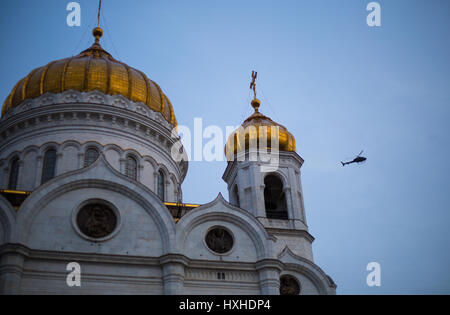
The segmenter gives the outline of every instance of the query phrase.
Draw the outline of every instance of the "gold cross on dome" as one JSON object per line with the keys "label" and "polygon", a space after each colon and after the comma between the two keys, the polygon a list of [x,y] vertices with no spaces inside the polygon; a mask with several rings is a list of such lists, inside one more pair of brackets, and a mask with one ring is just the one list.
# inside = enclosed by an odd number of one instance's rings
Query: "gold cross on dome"
{"label": "gold cross on dome", "polygon": [[253,89],[254,95],[254,99],[256,99],[256,81],[258,73],[254,71],[252,71],[252,81],[250,85],[250,89]]}

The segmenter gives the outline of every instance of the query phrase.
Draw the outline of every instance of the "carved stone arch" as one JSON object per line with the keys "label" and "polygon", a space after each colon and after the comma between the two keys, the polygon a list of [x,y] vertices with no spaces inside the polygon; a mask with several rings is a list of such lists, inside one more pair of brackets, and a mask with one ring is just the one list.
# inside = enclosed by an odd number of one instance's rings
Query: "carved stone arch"
{"label": "carved stone arch", "polygon": [[[194,228],[202,223],[215,220],[228,222],[237,226],[244,231],[252,241],[256,250],[257,259],[260,260],[268,258],[272,258],[272,243],[274,239],[270,237],[262,224],[255,218],[246,211],[233,206],[224,200],[224,199],[221,194],[211,203],[203,205],[196,209],[189,212],[184,216],[180,220],[177,224],[177,246],[183,244],[187,237]],[[218,206],[222,209],[221,211],[216,208]],[[182,247],[178,250],[183,251]]]}
{"label": "carved stone arch", "polygon": [[[61,148],[62,147],[59,143],[53,142],[47,142],[40,147],[40,152],[38,156],[38,160],[37,173],[36,179],[38,180],[41,185],[46,181],[50,179],[54,178],[60,175],[61,166],[61,162],[63,158],[63,152]],[[51,150],[56,150],[56,157],[55,155],[56,160],[55,164],[50,168],[46,168],[46,154]]]}
{"label": "carved stone arch", "polygon": [[172,173],[170,173],[169,178],[174,189],[177,190],[178,182],[174,174]]}
{"label": "carved stone arch", "polygon": [[124,164],[120,161],[123,161],[124,157],[124,153],[122,149],[118,146],[115,144],[108,144],[103,147],[103,153],[106,157],[111,165],[118,171],[122,171],[121,165]]}
{"label": "carved stone arch", "polygon": [[[79,156],[79,166],[82,167],[86,167],[95,162],[103,152],[104,147],[98,142],[96,141],[89,141],[84,143],[83,143],[80,150],[78,154]],[[94,151],[94,155],[92,155],[92,150]]]}
{"label": "carved stone arch", "polygon": [[10,203],[7,199],[0,195],[0,219],[1,231],[4,232],[0,234],[0,245],[6,243],[10,242],[12,234],[15,224],[16,217],[16,213],[14,209]]}
{"label": "carved stone arch", "polygon": [[142,162],[149,162],[152,166],[154,170],[156,170],[160,167],[159,166],[157,162],[153,157],[149,156],[145,156],[142,158]]}
{"label": "carved stone arch", "polygon": [[[12,239],[16,242],[27,244],[27,239],[30,232],[32,224],[39,213],[46,205],[54,199],[71,191],[83,188],[98,188],[116,192],[126,196],[139,204],[150,216],[154,221],[161,237],[163,255],[171,252],[172,240],[175,234],[175,224],[172,216],[163,203],[159,201],[158,197],[146,187],[138,182],[133,181],[121,174],[112,167],[108,163],[102,154],[101,156],[95,163],[88,167],[69,173],[64,174],[52,180],[41,186],[29,196],[19,209],[17,217],[17,230],[14,231]],[[98,179],[101,174],[104,179]]]}
{"label": "carved stone arch", "polygon": [[171,173],[168,169],[164,164],[158,164],[158,166],[156,170],[156,172],[162,171],[163,174],[165,178],[166,183],[167,183],[170,177]]}
{"label": "carved stone arch", "polygon": [[[325,285],[324,284],[324,278],[308,266],[307,265],[287,264],[286,264],[281,274],[281,276],[286,275],[292,275],[292,273],[296,273],[301,275],[305,277],[314,284],[315,289],[316,288],[320,295],[325,295],[329,294]],[[301,282],[299,278],[299,282]]]}
{"label": "carved stone arch", "polygon": [[5,158],[6,162],[6,166],[9,168],[11,163],[13,159],[18,158],[21,162],[23,159],[23,151],[16,151],[12,152]]}
{"label": "carved stone arch", "polygon": [[175,175],[172,173],[170,173],[169,177],[173,184],[176,185],[177,183],[177,181]]}
{"label": "carved stone arch", "polygon": [[289,272],[295,272],[304,276],[312,282],[318,291],[322,295],[331,294],[335,293],[336,286],[332,279],[327,275],[323,271],[323,270],[312,262],[306,259],[295,254],[286,246],[284,250],[278,255],[278,259],[279,259],[283,262],[284,266],[282,274],[289,274]]}
{"label": "carved stone arch", "polygon": [[56,150],[57,154],[61,154],[61,145],[56,142],[46,142],[48,143],[44,143],[40,148],[39,153],[40,156],[44,156],[45,152],[50,149],[52,149],[52,148]]}
{"label": "carved stone arch", "polygon": [[104,152],[105,151],[112,150],[118,153],[121,157],[122,159],[124,151],[120,147],[115,144],[108,144],[103,147]]}
{"label": "carved stone arch", "polygon": [[77,152],[81,152],[82,148],[81,144],[77,141],[73,140],[69,140],[64,142],[61,144],[61,152],[68,147],[74,147],[79,151]]}
{"label": "carved stone arch", "polygon": [[168,201],[177,202],[180,200],[179,195],[179,187],[178,182],[174,174],[170,173],[169,177],[170,183],[170,188],[169,192]]}
{"label": "carved stone arch", "polygon": [[[166,208],[152,196],[150,201],[147,194],[141,195],[131,187],[108,181],[91,179],[80,179],[80,180],[61,185],[58,187],[46,187],[49,192],[46,196],[42,196],[42,192],[32,194],[34,198],[29,197],[30,202],[22,206],[17,221],[21,229],[22,236],[18,234],[14,236],[26,244],[28,241],[27,237],[38,211],[46,206],[52,199],[68,192],[82,188],[99,188],[119,193],[127,196],[142,206],[154,221],[160,234],[163,247],[163,253],[169,252],[170,248],[170,243],[171,233],[174,233],[173,228],[169,223],[173,221]],[[21,214],[26,212],[29,217],[26,218]],[[32,205],[35,209],[28,210]],[[163,216],[160,214],[167,214],[167,216]],[[55,181],[54,184],[60,181]],[[137,191],[143,191],[141,189]]]}
{"label": "carved stone arch", "polygon": [[142,162],[142,157],[139,153],[139,152],[133,149],[128,149],[123,152],[124,159],[130,156],[131,156],[135,158],[138,164],[138,167]]}
{"label": "carved stone arch", "polygon": [[265,214],[267,218],[274,219],[279,219],[286,220],[294,217],[292,212],[292,208],[288,206],[288,197],[286,192],[288,187],[289,187],[287,179],[283,175],[283,173],[279,171],[270,172],[264,175],[263,180],[264,194],[264,198]]}
{"label": "carved stone arch", "polygon": [[[155,169],[154,178],[155,176],[155,192],[159,197],[159,198],[165,200],[163,201],[168,201],[169,193],[168,195],[168,190],[170,183],[169,179],[170,173],[166,166],[164,164],[160,164],[158,163],[156,168]],[[163,178],[162,187],[162,191],[160,191],[159,186],[159,175],[162,174],[162,180]]]}
{"label": "carved stone arch", "polygon": [[[2,180],[6,188],[15,190],[19,190],[18,186],[20,186],[20,180],[23,176],[20,169],[22,168],[23,162],[23,152],[16,151],[9,154],[4,164],[4,167],[0,174],[3,173],[5,177],[3,181],[3,177]],[[14,174],[14,187],[10,186],[13,171],[15,171]],[[0,185],[2,184],[0,181]]]}
{"label": "carved stone arch", "polygon": [[39,147],[35,145],[32,145],[27,147],[22,151],[23,157],[24,157],[30,153],[34,151],[37,155],[38,153],[39,155],[40,149]]}
{"label": "carved stone arch", "polygon": [[[211,221],[215,221],[226,222],[232,225],[235,225],[246,232],[247,235],[252,241],[256,250],[257,259],[259,260],[264,259],[265,253],[265,248],[264,243],[257,235],[257,231],[249,226],[247,221],[241,217],[233,214],[222,212],[215,212],[211,213],[207,213],[199,217],[189,225],[187,226],[185,231],[181,232],[184,238],[180,240],[181,244],[185,247],[184,241],[189,235],[191,231],[197,226],[203,223]],[[202,238],[198,241],[201,242]]]}
{"label": "carved stone arch", "polygon": [[117,152],[118,153],[122,154],[122,150],[123,151],[121,147],[120,148],[117,144],[111,143],[109,143],[103,146],[103,147],[105,151],[108,150],[113,150]]}
{"label": "carved stone arch", "polygon": [[[124,159],[123,157],[124,165],[124,174],[137,181],[140,181],[141,175],[141,171],[142,161],[141,155],[136,151],[132,149],[129,149],[123,152]],[[133,169],[129,170],[129,164],[130,162],[135,163],[137,163],[136,164]]]}
{"label": "carved stone arch", "polygon": [[263,182],[264,182],[265,178],[272,175],[278,177],[281,181],[283,185],[283,188],[289,187],[289,182],[287,177],[281,170],[277,170],[277,171],[268,172],[264,174],[263,178]]}
{"label": "carved stone arch", "polygon": [[100,156],[100,154],[104,153],[104,146],[102,146],[102,144],[96,141],[89,141],[82,144],[82,147],[80,151],[80,155],[81,153],[83,158],[82,165],[85,166],[86,162],[86,155],[88,152],[88,151],[93,149],[96,151],[97,151],[98,156]]}
{"label": "carved stone arch", "polygon": [[83,143],[81,146],[83,152],[90,148],[94,148],[98,150],[100,154],[101,153],[102,153],[105,147],[99,142],[97,141],[90,141]]}

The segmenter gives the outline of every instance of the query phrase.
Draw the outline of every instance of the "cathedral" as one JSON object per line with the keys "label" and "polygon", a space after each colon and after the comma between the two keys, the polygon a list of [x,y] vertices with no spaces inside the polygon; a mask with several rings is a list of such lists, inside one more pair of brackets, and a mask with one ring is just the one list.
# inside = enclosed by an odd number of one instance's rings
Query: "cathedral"
{"label": "cathedral", "polygon": [[[160,295],[331,295],[336,293],[336,285],[328,275],[314,263],[312,248],[314,238],[308,231],[301,180],[302,158],[297,154],[294,136],[283,126],[259,112],[260,102],[255,96],[252,104],[254,112],[228,140],[225,151],[228,158],[223,177],[228,186],[228,201],[220,193],[215,200],[203,205],[183,203],[181,186],[188,170],[188,159],[174,159],[172,149],[179,140],[174,107],[158,85],[142,72],[119,61],[101,47],[102,28],[96,27],[93,32],[95,40],[91,47],[72,57],[54,61],[33,70],[15,85],[3,104],[0,124],[0,294],[137,294]],[[269,133],[258,132],[242,135],[241,131],[253,126],[257,130],[262,127],[277,127],[278,167],[272,170],[263,159],[252,159],[251,141],[271,137]],[[72,270],[67,267],[74,263],[80,267],[78,285],[70,285],[69,277]]]}

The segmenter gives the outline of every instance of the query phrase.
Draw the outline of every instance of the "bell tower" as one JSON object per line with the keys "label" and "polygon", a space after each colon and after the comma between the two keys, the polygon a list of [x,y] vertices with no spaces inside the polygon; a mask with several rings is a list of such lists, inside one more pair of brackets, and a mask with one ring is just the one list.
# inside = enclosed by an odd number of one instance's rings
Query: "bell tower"
{"label": "bell tower", "polygon": [[296,152],[295,138],[286,128],[264,115],[259,110],[261,103],[256,96],[256,81],[257,73],[253,73],[250,87],[254,92],[254,98],[251,103],[254,113],[235,131],[229,136],[225,149],[228,164],[222,179],[228,184],[229,199],[230,203],[249,212],[261,222],[270,234],[276,236],[278,249],[280,253],[287,245],[295,254],[312,260],[312,253],[311,244],[314,239],[309,233],[306,218],[301,179],[301,168],[304,161]]}

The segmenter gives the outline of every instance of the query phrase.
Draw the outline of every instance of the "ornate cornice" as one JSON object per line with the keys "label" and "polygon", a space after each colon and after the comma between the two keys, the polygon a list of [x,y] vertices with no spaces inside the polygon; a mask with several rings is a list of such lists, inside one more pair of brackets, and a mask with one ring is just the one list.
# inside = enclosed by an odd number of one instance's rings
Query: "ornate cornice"
{"label": "ornate cornice", "polygon": [[36,108],[40,108],[51,105],[62,104],[94,104],[107,105],[132,111],[156,121],[166,128],[172,130],[175,126],[167,121],[160,112],[156,112],[150,109],[146,104],[139,102],[134,102],[121,95],[111,95],[105,94],[99,91],[83,92],[75,90],[69,90],[62,93],[47,93],[36,98],[32,99],[26,99],[20,104],[10,109],[1,117],[0,121],[8,120],[10,118],[19,113]]}

